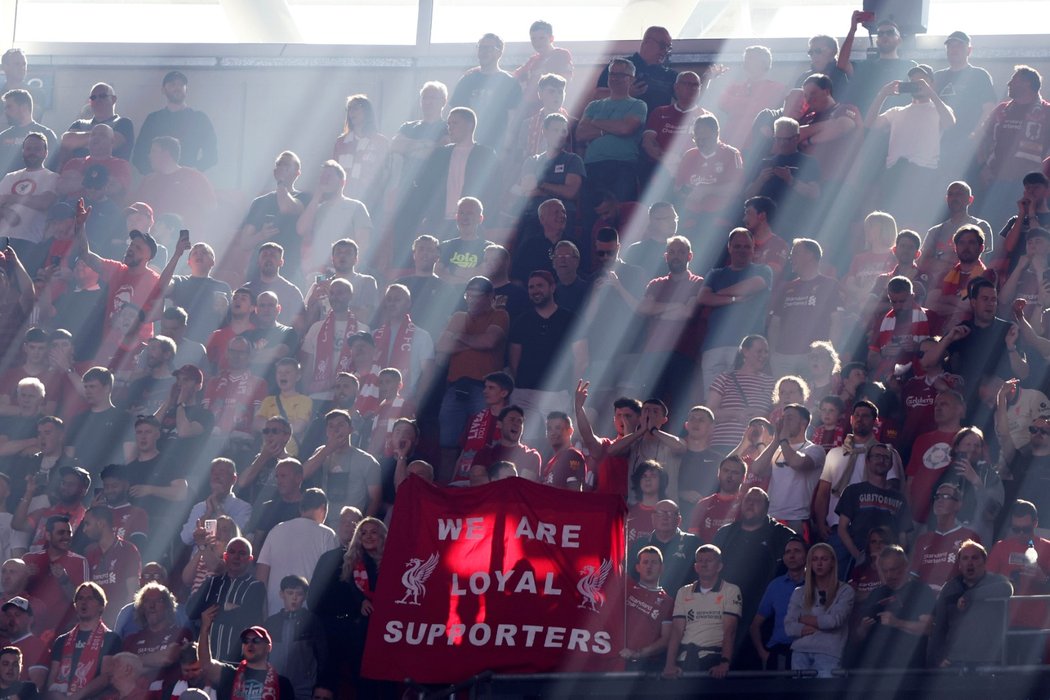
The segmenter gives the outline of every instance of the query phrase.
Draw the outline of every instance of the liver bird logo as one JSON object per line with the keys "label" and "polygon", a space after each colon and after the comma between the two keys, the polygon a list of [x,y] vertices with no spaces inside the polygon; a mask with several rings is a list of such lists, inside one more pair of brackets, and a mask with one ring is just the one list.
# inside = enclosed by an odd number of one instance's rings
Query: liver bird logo
{"label": "liver bird logo", "polygon": [[607,596],[601,591],[612,568],[610,559],[603,559],[600,566],[587,565],[580,571],[581,577],[577,584],[577,589],[583,600],[578,606],[597,613],[604,604]]}
{"label": "liver bird logo", "polygon": [[406,570],[402,576],[401,581],[406,590],[403,598],[395,602],[399,604],[421,605],[420,598],[425,596],[426,592],[425,582],[433,573],[439,560],[438,554],[434,553],[424,562],[418,558],[411,558],[406,564]]}

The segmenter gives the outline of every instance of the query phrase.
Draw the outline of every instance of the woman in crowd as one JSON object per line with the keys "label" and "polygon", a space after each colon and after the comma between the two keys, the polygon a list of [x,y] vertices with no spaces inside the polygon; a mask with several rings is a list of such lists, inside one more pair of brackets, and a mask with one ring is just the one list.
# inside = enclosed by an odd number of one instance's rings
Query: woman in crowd
{"label": "woman in crowd", "polygon": [[390,144],[388,138],[378,132],[374,105],[366,95],[356,94],[347,99],[343,133],[337,138],[333,148],[333,158],[346,170],[346,182],[343,192],[346,196],[363,202],[374,220],[380,208],[382,191],[386,185]]}
{"label": "woman in crowd", "polygon": [[839,667],[848,631],[848,622],[855,598],[854,591],[848,584],[839,581],[837,575],[837,559],[833,548],[825,543],[818,543],[811,548],[807,557],[805,583],[792,593],[784,625],[785,632],[793,638],[791,666],[792,670],[816,670],[818,677],[831,678],[831,671]]}
{"label": "woman in crowd", "polygon": [[772,404],[772,393],[775,381],[769,372],[769,349],[767,340],[759,335],[749,335],[743,339],[739,347],[733,370],[721,374],[712,382],[706,405],[714,412],[716,420],[712,440],[712,447],[731,449],[738,443],[750,419],[756,416],[768,417]]}

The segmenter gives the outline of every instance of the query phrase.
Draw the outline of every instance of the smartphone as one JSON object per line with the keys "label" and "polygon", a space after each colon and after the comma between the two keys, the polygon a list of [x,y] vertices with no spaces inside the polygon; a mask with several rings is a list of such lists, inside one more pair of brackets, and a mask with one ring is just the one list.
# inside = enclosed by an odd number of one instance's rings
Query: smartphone
{"label": "smartphone", "polygon": [[204,527],[208,535],[215,537],[217,530],[217,519],[206,519],[204,522]]}
{"label": "smartphone", "polygon": [[863,23],[868,23],[874,21],[876,16],[874,12],[869,11],[861,12],[858,18]]}
{"label": "smartphone", "polygon": [[327,276],[323,274],[318,274],[315,278],[315,283],[318,284],[322,284],[326,282],[327,280]]}
{"label": "smartphone", "polygon": [[918,92],[920,87],[918,83],[910,82],[901,82],[898,86],[898,94],[914,94]]}
{"label": "smartphone", "polygon": [[180,242],[184,241],[189,244],[190,238],[190,234],[189,230],[185,229],[181,229],[179,232],[179,236]]}

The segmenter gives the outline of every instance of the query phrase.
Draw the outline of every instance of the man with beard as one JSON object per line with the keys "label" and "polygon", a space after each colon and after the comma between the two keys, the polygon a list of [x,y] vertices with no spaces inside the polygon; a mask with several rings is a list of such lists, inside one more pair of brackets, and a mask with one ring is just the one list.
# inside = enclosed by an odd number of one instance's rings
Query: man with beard
{"label": "man with beard", "polygon": [[941,280],[951,267],[951,259],[954,255],[952,239],[954,234],[963,226],[976,226],[983,232],[985,243],[985,255],[990,254],[993,249],[994,236],[989,223],[970,214],[970,207],[973,203],[974,199],[970,185],[966,181],[958,180],[948,184],[945,197],[948,218],[929,229],[923,242],[919,261],[924,272],[934,279]]}
{"label": "man with beard", "polygon": [[162,91],[166,99],[165,107],[149,114],[143,123],[130,160],[143,175],[151,173],[149,151],[154,138],[160,136],[171,136],[177,138],[181,146],[180,165],[190,167],[202,172],[215,165],[218,159],[216,137],[211,121],[206,114],[186,106],[188,80],[186,75],[179,70],[167,72],[162,81]]}
{"label": "man with beard", "polygon": [[[37,622],[39,630],[69,629],[62,624],[68,620],[75,587],[84,583],[89,578],[89,567],[86,559],[70,551],[72,532],[69,517],[55,514],[46,520],[46,533],[47,547],[45,551],[25,555],[24,559],[29,576],[27,593],[41,601]],[[100,607],[98,615],[102,612]]]}
{"label": "man with beard", "polygon": [[[561,308],[554,301],[555,286],[553,274],[545,270],[536,270],[529,275],[527,287],[532,308],[512,321],[509,334],[509,370],[515,381],[514,399],[528,413],[544,416],[550,411],[568,408],[570,378],[583,376],[587,360],[587,340],[577,336],[574,330],[576,317],[573,313]],[[567,345],[571,347],[572,357],[571,376],[568,358],[563,351]]]}
{"label": "man with beard", "polygon": [[[860,482],[864,479],[867,448],[878,440],[873,432],[878,417],[878,408],[868,400],[860,400],[853,405],[850,420],[852,431],[842,446],[831,449],[827,454],[814,499],[814,518],[818,532],[822,540],[827,541],[835,547],[840,569],[840,579],[845,576],[845,567],[849,554],[839,538],[837,527],[839,520],[837,508],[840,497],[847,486]],[[892,467],[887,476],[887,481],[900,481],[903,470],[900,457],[894,449],[892,453]]]}
{"label": "man with beard", "polygon": [[13,89],[2,93],[5,114],[9,127],[0,132],[0,176],[18,170],[22,163],[22,149],[25,137],[34,132],[41,134],[46,140],[46,150],[53,150],[57,142],[57,137],[51,129],[35,121],[34,116],[34,99],[30,92],[24,89]]}
{"label": "man with beard", "polygon": [[319,275],[306,293],[306,316],[302,325],[307,328],[315,322],[323,318],[331,308],[328,298],[328,285],[330,281],[339,278],[344,279],[351,283],[354,290],[354,296],[351,308],[356,317],[369,324],[373,321],[379,301],[378,285],[375,277],[357,271],[360,253],[358,243],[350,238],[343,238],[332,243],[330,264],[325,267],[323,275]]}
{"label": "man with beard", "polygon": [[[786,543],[797,534],[769,515],[769,498],[760,487],[751,487],[741,501],[739,520],[721,527],[714,537],[714,545],[720,548],[723,553],[723,575],[727,580],[731,580],[740,588],[743,598],[743,611],[740,623],[742,628],[749,627],[766,588],[781,567]],[[737,640],[738,649],[746,640],[745,635],[740,635]]]}
{"label": "man with beard", "polygon": [[60,469],[60,479],[56,495],[57,502],[27,513],[36,491],[36,479],[27,479],[25,493],[12,516],[11,528],[30,533],[30,551],[41,552],[47,543],[49,524],[53,516],[60,516],[68,519],[71,528],[78,527],[86,512],[82,502],[92,480],[87,471],[79,467],[65,466]]}
{"label": "man with beard", "polygon": [[967,225],[958,229],[953,236],[956,261],[941,278],[930,278],[930,287],[925,306],[929,311],[931,318],[931,328],[935,331],[949,331],[952,327],[968,318],[971,311],[971,301],[968,288],[971,282],[982,277],[988,279],[994,290],[995,273],[987,269],[980,258],[984,250],[984,233],[976,226]]}
{"label": "man with beard", "polygon": [[148,341],[140,359],[144,359],[144,369],[136,368],[135,372],[140,373],[144,370],[144,375],[133,380],[127,389],[125,399],[120,403],[134,415],[153,414],[158,410],[170,393],[175,381],[173,374],[175,356],[177,349],[175,342],[166,336],[155,336]]}
{"label": "man with beard", "polygon": [[325,401],[314,401],[314,417],[301,442],[300,454],[304,455],[312,454],[314,450],[325,442],[326,424],[326,416],[329,411],[336,409],[346,411],[351,418],[351,441],[355,446],[360,445],[363,433],[367,431],[366,419],[354,408],[361,388],[360,380],[349,372],[339,372],[336,376],[332,392],[332,399]]}
{"label": "man with beard", "polygon": [[257,256],[257,276],[245,283],[244,287],[252,290],[256,297],[263,292],[271,291],[276,294],[280,303],[279,322],[292,325],[304,306],[303,297],[299,288],[280,273],[285,264],[285,252],[283,247],[277,243],[267,242],[260,245]]}
{"label": "man with beard", "polygon": [[553,411],[546,416],[546,434],[552,455],[546,463],[541,474],[541,483],[569,490],[582,491],[587,481],[586,461],[582,453],[571,445],[573,430],[571,419],[565,412]]}
{"label": "man with beard", "polygon": [[261,292],[255,302],[254,327],[241,334],[253,343],[252,370],[256,375],[265,378],[271,387],[275,383],[275,366],[278,360],[294,355],[299,345],[299,336],[293,328],[278,321],[282,308],[277,296],[274,292]]}
{"label": "man with beard", "polygon": [[[30,253],[28,244],[41,242],[47,222],[47,211],[57,198],[56,186],[59,179],[57,174],[43,167],[48,151],[48,142],[42,133],[34,131],[22,138],[19,153],[24,168],[10,167],[8,172],[0,180],[0,221],[4,221],[6,234],[13,239],[26,255],[26,263],[34,273],[43,261],[42,257]],[[0,159],[0,169],[4,165]]]}

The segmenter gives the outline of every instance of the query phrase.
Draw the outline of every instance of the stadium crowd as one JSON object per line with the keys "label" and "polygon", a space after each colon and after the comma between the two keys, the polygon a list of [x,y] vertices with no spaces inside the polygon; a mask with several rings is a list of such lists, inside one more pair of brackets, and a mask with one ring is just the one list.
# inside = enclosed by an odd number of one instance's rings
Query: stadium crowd
{"label": "stadium crowd", "polygon": [[[1007,597],[1050,593],[1050,545],[1038,517],[1050,511],[1050,331],[1044,319],[1050,302],[1050,110],[1036,69],[1017,65],[1002,101],[987,71],[970,64],[971,38],[959,30],[945,40],[946,66],[938,70],[901,57],[901,28],[856,12],[843,44],[824,34],[808,40],[810,64],[792,85],[772,80],[770,49],[749,46],[739,72],[713,64],[679,72],[669,67],[672,38],[664,27],[647,28],[635,54],[610,60],[579,115],[565,105],[574,62],[544,21],[529,29],[535,54],[513,72],[502,68],[503,39],[488,33],[477,42],[477,64],[451,88],[429,81],[419,89],[419,118],[384,136],[368,95],[348,97],[344,123],[310,193],[298,187],[303,164],[292,150],[275,154],[272,190],[253,200],[237,232],[215,231],[216,196],[205,172],[221,157],[209,116],[187,105],[188,77],[173,70],[162,79],[165,104],[137,126],[118,112],[114,85],[92,85],[85,112],[60,133],[38,123],[23,52],[3,53],[5,129],[0,136],[0,434],[0,698],[337,698],[386,696],[396,690],[360,676],[360,660],[392,510],[399,485],[411,475],[451,488],[517,476],[564,489],[620,494],[627,504],[627,668],[671,676],[698,669],[719,678],[736,669],[911,668],[1042,661],[1044,644],[994,631],[1050,628],[1046,603]],[[851,62],[854,37],[861,25],[873,32],[875,57]]]}

